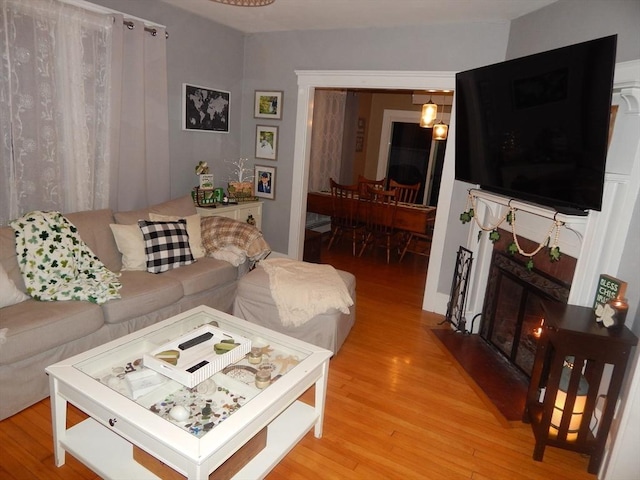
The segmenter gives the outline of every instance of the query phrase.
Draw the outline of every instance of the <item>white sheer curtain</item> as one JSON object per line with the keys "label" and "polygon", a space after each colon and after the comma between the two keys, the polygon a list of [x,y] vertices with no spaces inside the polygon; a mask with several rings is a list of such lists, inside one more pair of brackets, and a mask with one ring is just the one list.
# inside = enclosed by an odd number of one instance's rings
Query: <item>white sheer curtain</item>
{"label": "white sheer curtain", "polygon": [[61,3],[44,0],[0,0],[0,124],[1,139],[0,150],[0,223],[5,224],[11,219],[34,209],[72,211],[107,206],[109,187],[109,147],[108,108],[110,69],[110,50],[113,22],[111,18]]}
{"label": "white sheer curtain", "polygon": [[346,100],[346,92],[342,91],[322,90],[315,90],[314,102],[313,123],[311,143],[309,181],[308,187],[309,191],[329,190],[330,186],[329,178],[339,181],[341,169],[343,132]]}
{"label": "white sheer curtain", "polygon": [[110,207],[115,210],[134,209],[170,199],[165,30],[159,27],[153,36],[141,22],[134,22],[133,30],[125,26],[121,15],[93,12],[55,0],[0,0],[0,226],[30,210],[56,210],[67,212]]}

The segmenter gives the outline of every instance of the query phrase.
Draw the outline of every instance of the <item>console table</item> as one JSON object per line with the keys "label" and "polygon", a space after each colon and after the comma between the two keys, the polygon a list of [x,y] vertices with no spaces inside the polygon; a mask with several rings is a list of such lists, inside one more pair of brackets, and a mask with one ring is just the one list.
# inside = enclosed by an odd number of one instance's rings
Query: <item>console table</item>
{"label": "console table", "polygon": [[[535,437],[534,460],[541,462],[546,444],[590,455],[588,473],[597,474],[602,459],[609,430],[612,422],[630,354],[639,339],[625,326],[608,329],[597,323],[592,308],[564,304],[557,302],[543,302],[545,324],[539,340],[523,417],[524,423],[530,423]],[[605,369],[611,368],[611,376],[608,382],[602,382]],[[598,416],[598,401],[604,394],[604,403]],[[598,417],[598,425],[592,426],[593,417]]]}
{"label": "console table", "polygon": [[262,202],[259,201],[255,202],[241,202],[237,204],[231,205],[218,204],[214,207],[196,207],[197,213],[203,216],[222,216],[244,222],[248,220],[249,216],[252,216],[255,221],[255,226],[259,229],[261,229],[262,219]]}

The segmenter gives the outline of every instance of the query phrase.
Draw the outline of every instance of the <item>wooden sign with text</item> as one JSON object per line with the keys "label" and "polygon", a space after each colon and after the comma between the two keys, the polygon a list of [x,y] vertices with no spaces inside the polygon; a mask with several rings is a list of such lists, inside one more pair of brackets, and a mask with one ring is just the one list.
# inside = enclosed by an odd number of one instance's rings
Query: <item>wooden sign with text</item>
{"label": "wooden sign with text", "polygon": [[616,278],[605,274],[601,274],[597,286],[593,308],[595,309],[598,305],[604,306],[610,299],[618,297],[624,298],[626,291],[627,283]]}

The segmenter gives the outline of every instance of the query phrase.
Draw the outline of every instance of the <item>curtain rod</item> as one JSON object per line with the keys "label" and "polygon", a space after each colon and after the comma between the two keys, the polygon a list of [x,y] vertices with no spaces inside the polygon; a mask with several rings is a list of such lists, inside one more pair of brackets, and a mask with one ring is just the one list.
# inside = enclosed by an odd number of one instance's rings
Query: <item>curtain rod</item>
{"label": "curtain rod", "polygon": [[[144,27],[144,31],[151,33],[152,36],[156,36],[158,32],[156,28],[150,27],[149,27],[145,25]],[[123,20],[123,24],[129,29],[132,30],[135,28],[135,24],[133,21],[127,20]],[[169,38],[169,33],[165,31],[165,38]]]}

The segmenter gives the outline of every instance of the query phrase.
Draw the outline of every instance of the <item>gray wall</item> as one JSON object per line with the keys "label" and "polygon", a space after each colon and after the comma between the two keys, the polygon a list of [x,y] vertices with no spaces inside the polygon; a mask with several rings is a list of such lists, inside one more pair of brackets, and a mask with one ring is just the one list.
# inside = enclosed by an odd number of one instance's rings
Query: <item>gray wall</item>
{"label": "gray wall", "polygon": [[[453,25],[419,28],[360,29],[304,32],[300,31],[268,33],[247,36],[245,44],[244,99],[250,105],[254,89],[275,89],[284,91],[284,108],[282,121],[265,123],[280,126],[278,157],[276,162],[278,183],[275,201],[265,200],[263,229],[267,239],[275,250],[285,252],[288,248],[289,214],[291,201],[290,190],[294,162],[303,159],[293,159],[297,92],[296,70],[385,70],[408,71],[455,71],[504,60],[509,24],[485,24],[477,23],[469,25]],[[243,135],[242,154],[251,158],[254,146],[251,137],[259,121],[253,118],[251,108],[244,108],[242,121]],[[456,243],[451,263],[455,260]],[[368,153],[377,157],[377,151]]]}
{"label": "gray wall", "polygon": [[512,21],[507,52],[507,59],[540,52],[618,33],[617,62],[640,59],[640,0],[559,0],[559,1],[537,11]]}

